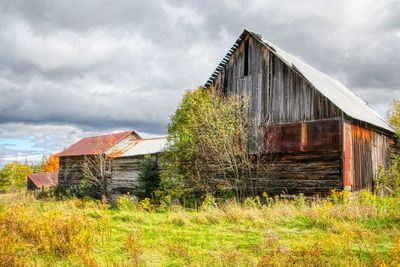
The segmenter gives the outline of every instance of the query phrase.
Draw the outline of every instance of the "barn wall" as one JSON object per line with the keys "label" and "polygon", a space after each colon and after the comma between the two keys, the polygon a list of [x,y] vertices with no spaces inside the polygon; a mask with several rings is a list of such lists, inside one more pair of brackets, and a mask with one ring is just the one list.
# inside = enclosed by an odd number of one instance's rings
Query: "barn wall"
{"label": "barn wall", "polygon": [[131,192],[138,183],[138,176],[140,168],[140,161],[143,157],[122,157],[120,158],[114,158],[112,163],[112,167],[111,182],[108,190],[111,194],[112,198],[114,198],[118,195],[126,193]]}
{"label": "barn wall", "polygon": [[60,157],[59,164],[59,173],[58,177],[59,181],[59,185],[62,187],[69,188],[76,188],[80,186],[81,181],[83,177],[83,164],[84,160],[83,156],[69,156],[65,157]]}
{"label": "barn wall", "polygon": [[27,180],[27,190],[35,190],[39,189],[32,181],[29,177]]}
{"label": "barn wall", "polygon": [[307,195],[320,194],[327,194],[332,189],[336,189],[340,190],[342,188],[341,169],[342,164],[340,151],[330,151],[326,152],[312,152],[290,153],[278,153],[270,164],[269,170],[267,174],[260,177],[253,178],[249,190],[259,194],[265,191],[270,195],[289,194],[296,194],[303,193]]}
{"label": "barn wall", "polygon": [[[59,179],[58,184],[59,186],[70,189],[75,189],[79,190],[82,184],[82,180],[84,179],[84,171],[85,157],[98,157],[93,155],[88,155],[84,156],[83,155],[79,156],[70,156],[60,157],[60,161],[58,179]],[[98,176],[98,182],[96,186],[91,189],[93,195],[97,197],[101,197],[104,191],[102,178]],[[106,169],[106,183],[109,184],[111,176],[111,169],[110,158],[107,158]],[[96,162],[96,158],[94,158],[94,162]],[[93,175],[94,173],[97,171],[93,171]]]}
{"label": "barn wall", "polygon": [[[135,187],[138,183],[138,177],[140,169],[140,161],[145,157],[141,156],[136,156],[132,157],[122,157],[112,158],[111,163],[111,168],[108,174],[107,185],[108,194],[114,199],[119,195],[132,192]],[[84,161],[84,156],[70,156],[68,157],[60,157],[60,162],[59,175],[58,177],[60,186],[68,188],[80,188],[84,173],[83,167]],[[155,155],[153,155],[154,161],[159,158]]]}
{"label": "barn wall", "polygon": [[383,166],[387,170],[391,164],[390,159],[389,144],[392,139],[384,134],[355,124],[351,124],[351,137],[353,160],[353,175],[352,190],[357,190],[365,188],[368,188],[372,190],[379,166]]}
{"label": "barn wall", "polygon": [[342,147],[342,131],[341,120],[337,119],[330,119],[328,120],[321,120],[305,122],[273,125],[264,126],[265,134],[265,147],[268,148],[268,152],[277,152],[281,153],[298,152],[313,152],[336,151],[340,151]]}
{"label": "barn wall", "polygon": [[[111,182],[110,182],[108,190],[111,192],[111,198],[114,199],[119,195],[127,193],[132,192],[134,188],[138,185],[138,178],[140,170],[140,163],[144,158],[144,156],[135,156],[131,157],[124,157],[114,158],[112,162]],[[158,160],[158,156],[154,155],[152,157],[153,160]]]}

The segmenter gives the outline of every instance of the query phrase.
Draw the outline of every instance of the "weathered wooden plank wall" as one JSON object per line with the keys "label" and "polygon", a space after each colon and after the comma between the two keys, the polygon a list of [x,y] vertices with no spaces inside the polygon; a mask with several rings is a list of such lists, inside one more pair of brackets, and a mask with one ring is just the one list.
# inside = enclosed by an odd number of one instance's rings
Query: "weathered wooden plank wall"
{"label": "weathered wooden plank wall", "polygon": [[58,175],[59,186],[66,188],[78,188],[80,185],[83,178],[84,172],[83,168],[84,158],[83,156],[70,156],[66,157],[60,157],[59,164],[59,177]]}
{"label": "weathered wooden plank wall", "polygon": [[[88,155],[82,156],[68,156],[60,157],[58,183],[60,187],[77,190],[78,193],[81,188],[83,179],[85,178],[85,169],[84,167],[88,160],[89,159],[85,157],[97,157],[99,156]],[[98,196],[102,195],[104,190],[103,187],[104,182],[101,177],[98,177],[98,183],[95,188],[91,189],[93,194],[97,194]],[[111,177],[111,171],[109,161],[112,159],[108,159],[108,161],[106,164],[106,183],[109,184]],[[96,171],[97,170],[93,170],[92,174],[95,175]],[[97,159],[93,159],[95,163]]]}
{"label": "weathered wooden plank wall", "polygon": [[[111,180],[108,189],[113,200],[114,199],[121,194],[125,194],[129,192],[132,193],[135,188],[138,184],[138,181],[140,170],[141,161],[145,158],[141,154],[140,156],[122,157],[114,158],[112,162],[112,167]],[[159,167],[158,155],[152,155],[151,159],[157,162]]]}
{"label": "weathered wooden plank wall", "polygon": [[[112,199],[114,199],[119,195],[133,191],[138,184],[138,177],[140,170],[140,163],[144,156],[133,156],[131,157],[122,157],[110,158],[111,164],[111,168],[108,172],[107,177],[107,190]],[[84,170],[83,165],[85,161],[84,156],[70,156],[68,157],[60,157],[59,181],[59,185],[66,188],[77,189],[81,186],[82,179],[84,178]],[[158,156],[153,154],[152,159],[158,162]]]}
{"label": "weathered wooden plank wall", "polygon": [[[239,95],[248,98],[250,102],[249,115],[249,119],[252,125],[257,126],[263,125],[276,124],[332,118],[341,118],[342,112],[330,100],[314,89],[312,85],[294,70],[290,68],[279,58],[258,41],[251,37],[244,42],[239,47],[233,54],[230,60],[225,66],[213,84],[228,95]],[[247,75],[244,75],[244,65],[249,64]],[[248,47],[248,58],[245,55],[246,47]],[[249,62],[245,62],[246,57]]]}
{"label": "weathered wooden plank wall", "polygon": [[138,184],[138,177],[140,169],[140,162],[144,157],[122,157],[120,158],[114,158],[112,163],[112,167],[111,182],[109,186],[108,191],[111,193],[111,197],[114,198],[119,195],[127,193],[132,191]]}
{"label": "weathered wooden plank wall", "polygon": [[260,194],[266,191],[269,195],[292,194],[304,193],[309,195],[318,193],[323,194],[327,194],[332,189],[338,189],[342,187],[341,172],[341,151],[330,151],[328,152],[313,152],[291,153],[278,153],[270,164],[268,172],[260,177],[254,177],[248,187],[249,194]]}
{"label": "weathered wooden plank wall", "polygon": [[351,125],[352,137],[352,147],[354,172],[352,189],[355,190],[366,188],[372,189],[374,184],[374,180],[377,174],[379,166],[383,166],[384,168],[388,169],[390,165],[389,143],[390,139],[387,135],[353,124]]}

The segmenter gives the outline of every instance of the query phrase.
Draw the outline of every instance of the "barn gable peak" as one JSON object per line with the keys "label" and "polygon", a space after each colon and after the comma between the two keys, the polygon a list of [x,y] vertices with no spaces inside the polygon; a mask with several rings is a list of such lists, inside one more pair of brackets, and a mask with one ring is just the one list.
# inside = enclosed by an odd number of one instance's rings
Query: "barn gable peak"
{"label": "barn gable peak", "polygon": [[351,118],[368,123],[385,130],[393,133],[394,129],[376,112],[364,101],[338,81],[315,69],[301,60],[279,48],[279,47],[263,39],[262,35],[258,34],[246,29],[245,29],[232,46],[216,68],[210,77],[204,85],[207,88],[214,84],[215,81],[225,66],[230,60],[232,55],[249,36],[253,38],[259,42],[289,67],[294,70],[306,80],[318,91]]}

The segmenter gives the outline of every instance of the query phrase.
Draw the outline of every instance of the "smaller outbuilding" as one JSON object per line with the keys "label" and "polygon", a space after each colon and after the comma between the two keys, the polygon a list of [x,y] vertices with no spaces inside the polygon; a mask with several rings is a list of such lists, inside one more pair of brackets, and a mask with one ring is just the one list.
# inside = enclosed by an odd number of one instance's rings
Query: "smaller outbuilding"
{"label": "smaller outbuilding", "polygon": [[138,183],[138,178],[140,171],[141,161],[148,155],[159,165],[159,154],[167,147],[167,137],[161,137],[144,139],[134,130],[118,133],[84,138],[63,151],[59,155],[60,159],[59,178],[59,185],[66,189],[78,189],[81,185],[84,175],[84,170],[85,158],[92,156],[105,155],[107,159],[106,170],[106,177],[105,181],[108,195],[113,199],[122,194],[133,192]]}
{"label": "smaller outbuilding", "polygon": [[57,186],[58,182],[58,172],[38,172],[40,173],[35,173],[29,174],[27,180],[27,189],[30,190],[37,190],[41,189],[54,187]]}
{"label": "smaller outbuilding", "polygon": [[[85,157],[89,156],[104,155],[108,156],[115,151],[116,148],[125,148],[127,144],[136,143],[141,138],[134,130],[117,133],[83,138],[63,151],[59,155],[60,160],[59,163],[59,185],[64,188],[69,189],[78,189],[84,177],[84,171]],[[111,179],[111,170],[108,165],[107,172]]]}
{"label": "smaller outbuilding", "polygon": [[160,169],[159,159],[159,155],[167,148],[168,142],[166,137],[156,138],[142,139],[130,142],[119,148],[114,148],[112,153],[108,154],[112,159],[111,181],[109,185],[110,197],[115,198],[120,195],[130,192],[138,185],[141,166],[141,161],[148,155]]}

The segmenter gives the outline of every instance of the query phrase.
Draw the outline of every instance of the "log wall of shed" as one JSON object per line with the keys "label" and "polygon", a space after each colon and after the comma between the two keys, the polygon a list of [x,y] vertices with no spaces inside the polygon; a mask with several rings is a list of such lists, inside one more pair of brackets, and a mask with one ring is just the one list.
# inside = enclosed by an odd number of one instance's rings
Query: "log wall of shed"
{"label": "log wall of shed", "polygon": [[66,188],[78,188],[80,185],[83,178],[84,172],[83,166],[84,160],[84,156],[67,156],[63,157],[60,157],[59,164],[59,172],[58,176],[59,186]]}
{"label": "log wall of shed", "polygon": [[[139,182],[138,180],[141,167],[141,162],[144,158],[143,154],[138,156],[126,157],[121,157],[113,158],[112,164],[111,181],[108,186],[108,190],[110,193],[112,199],[114,199],[121,194],[132,193]],[[158,165],[158,155],[152,155],[151,159],[157,161]]]}
{"label": "log wall of shed", "polygon": [[292,194],[296,194],[303,193],[307,195],[320,194],[328,194],[331,189],[342,189],[341,170],[342,163],[341,156],[341,151],[321,151],[319,152],[283,153],[278,153],[270,164],[268,173],[259,177],[254,177],[249,184],[247,188],[249,194],[260,194],[266,191],[269,195]]}
{"label": "log wall of shed", "polygon": [[123,157],[119,158],[114,158],[112,163],[112,167],[111,182],[108,189],[111,193],[111,197],[115,198],[119,195],[124,194],[130,192],[130,194],[138,183],[138,177],[140,169],[140,162],[143,157]]}

